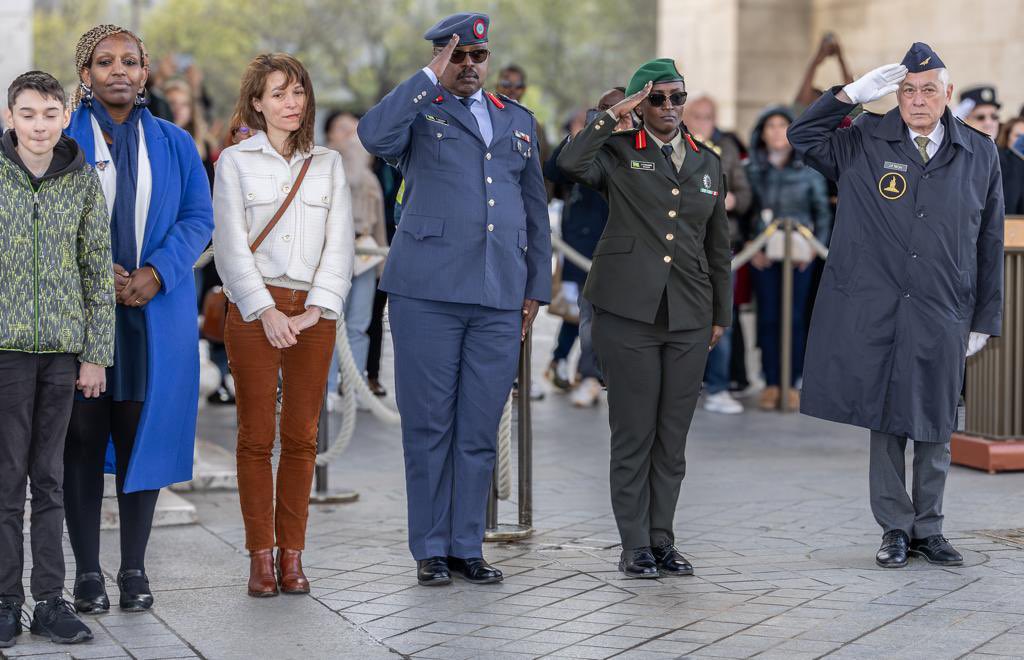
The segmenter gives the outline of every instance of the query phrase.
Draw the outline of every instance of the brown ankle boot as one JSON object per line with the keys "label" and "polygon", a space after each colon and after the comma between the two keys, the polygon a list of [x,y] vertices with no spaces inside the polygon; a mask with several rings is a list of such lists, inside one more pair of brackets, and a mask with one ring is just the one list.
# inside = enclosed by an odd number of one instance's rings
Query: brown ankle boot
{"label": "brown ankle boot", "polygon": [[248,583],[248,595],[256,598],[269,597],[278,595],[277,583],[275,577],[273,554],[272,549],[252,551],[250,557],[250,575]]}
{"label": "brown ankle boot", "polygon": [[278,549],[277,560],[277,567],[279,584],[282,593],[291,594],[308,594],[310,590],[310,585],[302,570],[301,557],[301,550]]}

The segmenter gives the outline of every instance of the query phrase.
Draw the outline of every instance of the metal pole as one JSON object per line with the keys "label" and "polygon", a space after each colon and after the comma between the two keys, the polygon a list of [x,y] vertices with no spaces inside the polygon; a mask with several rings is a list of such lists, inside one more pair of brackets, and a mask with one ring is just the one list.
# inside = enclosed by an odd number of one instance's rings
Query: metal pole
{"label": "metal pole", "polygon": [[792,246],[793,219],[787,216],[783,221],[784,249],[782,267],[781,335],[780,342],[780,410],[790,412],[789,400],[792,372],[791,366],[792,348],[793,273]]}
{"label": "metal pole", "polygon": [[497,465],[492,476],[492,485],[488,500],[484,540],[488,542],[513,541],[527,538],[532,535],[532,440],[530,387],[531,383],[531,370],[530,366],[532,333],[528,333],[521,345],[518,373],[517,424],[518,478],[518,524],[499,524],[497,520]]}
{"label": "metal pole", "polygon": [[[526,392],[528,396],[522,396],[523,392],[521,386],[518,414],[518,510],[520,527],[532,532],[532,446],[533,442],[531,400],[528,386]],[[531,383],[532,330],[524,340],[521,352],[519,371],[520,383]]]}
{"label": "metal pole", "polygon": [[[315,489],[310,499],[310,504],[328,504],[349,503],[358,500],[359,496],[358,492],[349,490],[341,491],[331,491],[328,484],[329,466],[325,465],[316,465],[315,470]],[[330,433],[330,417],[327,407],[326,392],[322,404],[318,426],[317,439],[317,453],[323,453],[328,449]]]}

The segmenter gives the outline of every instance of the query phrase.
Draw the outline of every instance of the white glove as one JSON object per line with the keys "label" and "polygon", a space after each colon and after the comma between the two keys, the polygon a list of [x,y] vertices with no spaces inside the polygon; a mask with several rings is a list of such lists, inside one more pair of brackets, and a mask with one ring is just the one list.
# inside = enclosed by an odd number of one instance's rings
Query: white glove
{"label": "white glove", "polygon": [[908,71],[907,67],[895,63],[878,67],[851,83],[844,86],[843,90],[855,104],[865,104],[876,100],[896,91],[900,83],[904,78]]}
{"label": "white glove", "polygon": [[966,357],[970,357],[982,350],[990,336],[986,334],[974,332],[970,332]]}

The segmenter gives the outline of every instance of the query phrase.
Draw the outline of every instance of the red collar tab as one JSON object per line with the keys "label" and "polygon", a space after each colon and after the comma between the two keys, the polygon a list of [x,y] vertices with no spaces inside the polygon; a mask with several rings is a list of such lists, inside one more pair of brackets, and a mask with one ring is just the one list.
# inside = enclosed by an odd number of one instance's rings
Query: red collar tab
{"label": "red collar tab", "polygon": [[646,133],[643,129],[639,129],[635,135],[635,148],[638,150],[646,149],[647,145]]}
{"label": "red collar tab", "polygon": [[689,133],[685,133],[685,138],[689,144],[691,148],[695,153],[699,153],[699,149]]}
{"label": "red collar tab", "polygon": [[486,95],[495,106],[499,109],[505,109],[505,105],[491,92],[485,92]]}
{"label": "red collar tab", "polygon": [[445,100],[443,94],[439,94],[434,100],[434,103],[441,103]]}

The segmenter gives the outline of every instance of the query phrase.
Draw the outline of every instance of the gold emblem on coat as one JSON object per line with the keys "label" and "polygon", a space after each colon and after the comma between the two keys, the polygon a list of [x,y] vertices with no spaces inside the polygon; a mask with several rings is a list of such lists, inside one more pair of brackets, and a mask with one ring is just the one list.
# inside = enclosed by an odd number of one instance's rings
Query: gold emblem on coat
{"label": "gold emblem on coat", "polygon": [[900,198],[906,191],[907,183],[902,174],[894,172],[888,172],[881,177],[878,183],[878,188],[881,195],[888,200],[895,200]]}

